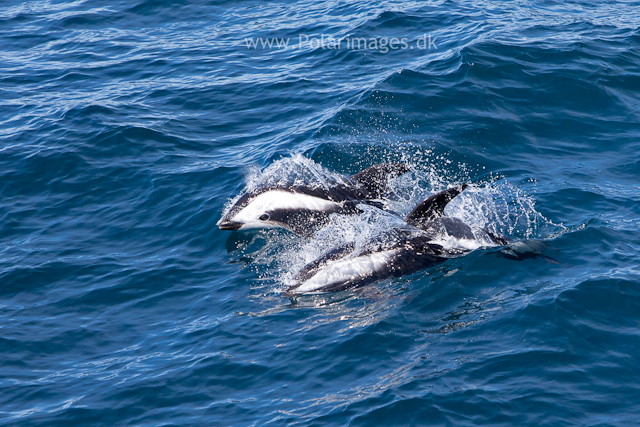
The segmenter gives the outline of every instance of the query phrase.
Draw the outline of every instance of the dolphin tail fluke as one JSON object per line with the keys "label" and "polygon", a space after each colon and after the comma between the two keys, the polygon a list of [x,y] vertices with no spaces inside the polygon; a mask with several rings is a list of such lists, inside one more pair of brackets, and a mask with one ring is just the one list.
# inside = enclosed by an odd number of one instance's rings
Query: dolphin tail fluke
{"label": "dolphin tail fluke", "polygon": [[410,169],[408,165],[403,163],[385,163],[372,166],[350,177],[350,179],[359,183],[374,197],[380,197],[385,193],[389,191],[388,185],[388,181],[390,178],[394,178],[408,172]]}
{"label": "dolphin tail fluke", "polygon": [[431,196],[426,199],[415,207],[408,215],[405,220],[408,224],[419,227],[425,224],[434,218],[438,218],[444,216],[444,210],[447,204],[464,190],[468,186],[465,184],[459,186],[453,187]]}

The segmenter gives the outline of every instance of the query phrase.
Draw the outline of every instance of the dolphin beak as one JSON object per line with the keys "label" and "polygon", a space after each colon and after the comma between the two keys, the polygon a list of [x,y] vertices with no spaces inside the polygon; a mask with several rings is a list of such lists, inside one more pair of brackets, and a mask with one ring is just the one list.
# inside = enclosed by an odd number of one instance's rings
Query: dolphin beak
{"label": "dolphin beak", "polygon": [[242,227],[243,223],[228,220],[224,220],[219,223],[219,229],[224,230],[229,230],[234,231],[238,230]]}

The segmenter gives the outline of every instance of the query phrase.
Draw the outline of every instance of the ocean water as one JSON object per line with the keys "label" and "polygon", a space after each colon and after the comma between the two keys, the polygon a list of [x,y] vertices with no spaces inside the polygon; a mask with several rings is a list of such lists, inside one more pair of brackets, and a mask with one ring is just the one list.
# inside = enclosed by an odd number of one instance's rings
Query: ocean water
{"label": "ocean water", "polygon": [[[0,12],[0,424],[25,426],[122,425],[280,426],[379,425],[630,426],[640,421],[640,13],[639,1],[278,1],[4,1]],[[480,225],[492,225],[510,237],[544,242],[544,256],[517,261],[500,256],[500,248],[482,247],[428,270],[339,293],[286,298],[281,293],[295,271],[340,241],[361,241],[387,228],[389,217],[372,210],[349,222],[337,217],[313,239],[302,239],[280,229],[234,234],[216,226],[226,205],[247,188],[270,179],[338,179],[379,162],[406,161],[412,172],[393,181],[397,212],[405,212],[430,193],[465,181],[473,185],[449,206],[450,214]],[[354,38],[368,42],[356,49]]]}

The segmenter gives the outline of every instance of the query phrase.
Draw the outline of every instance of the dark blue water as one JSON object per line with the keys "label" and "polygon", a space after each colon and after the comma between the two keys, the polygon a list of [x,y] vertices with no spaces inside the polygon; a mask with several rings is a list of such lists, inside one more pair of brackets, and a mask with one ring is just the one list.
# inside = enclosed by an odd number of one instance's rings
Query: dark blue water
{"label": "dark blue water", "polygon": [[[0,415],[5,425],[253,425],[506,425],[634,425],[640,420],[640,183],[640,1],[585,1],[279,2],[157,1],[3,1],[0,8]],[[225,204],[243,190],[259,170],[286,172],[286,166],[307,165],[346,175],[383,161],[408,161],[420,177],[403,185],[425,193],[458,182],[474,182],[491,196],[483,204],[512,237],[545,240],[547,257],[517,261],[498,256],[495,248],[482,248],[426,271],[336,295],[282,298],[283,280],[305,256],[309,243],[281,230],[231,234],[216,227]],[[320,36],[383,40],[406,38],[407,49],[332,48],[297,41]],[[245,38],[291,38],[290,47],[248,49]]]}

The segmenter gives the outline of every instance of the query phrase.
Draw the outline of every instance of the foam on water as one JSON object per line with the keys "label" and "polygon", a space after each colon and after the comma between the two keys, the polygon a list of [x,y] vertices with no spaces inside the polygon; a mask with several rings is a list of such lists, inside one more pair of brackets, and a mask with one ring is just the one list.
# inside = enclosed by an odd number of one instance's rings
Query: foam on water
{"label": "foam on water", "polygon": [[331,172],[319,164],[299,153],[295,153],[288,157],[284,157],[274,162],[262,171],[254,166],[249,168],[246,181],[247,183],[247,192],[260,187],[275,186],[291,186],[304,185],[314,188],[323,188],[328,189],[345,183],[342,175]]}

